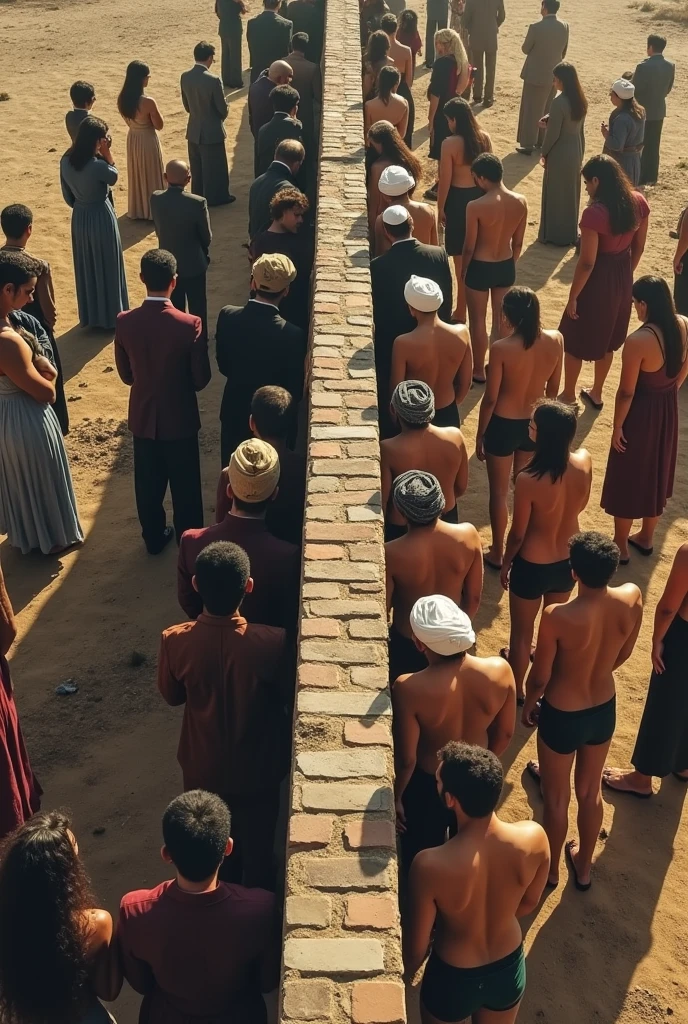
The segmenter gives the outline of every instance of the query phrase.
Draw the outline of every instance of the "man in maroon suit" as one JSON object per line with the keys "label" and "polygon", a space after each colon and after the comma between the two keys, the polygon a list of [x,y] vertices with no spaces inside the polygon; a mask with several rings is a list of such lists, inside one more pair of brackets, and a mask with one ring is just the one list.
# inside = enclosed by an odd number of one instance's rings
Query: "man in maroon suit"
{"label": "man in maroon suit", "polygon": [[203,513],[198,436],[200,421],[196,392],[206,387],[211,376],[207,345],[200,318],[177,310],[169,299],[175,286],[177,265],[174,256],[166,250],[154,249],[145,253],[141,261],[141,279],[147,288],[147,297],[141,306],[118,315],[115,337],[115,361],[122,381],[131,386],[128,424],[133,436],[136,504],[144,542],[150,555],[160,553],[173,536],[172,527],[167,526],[163,501],[169,483],[172,498],[174,529],[178,544],[185,530],[203,525]]}

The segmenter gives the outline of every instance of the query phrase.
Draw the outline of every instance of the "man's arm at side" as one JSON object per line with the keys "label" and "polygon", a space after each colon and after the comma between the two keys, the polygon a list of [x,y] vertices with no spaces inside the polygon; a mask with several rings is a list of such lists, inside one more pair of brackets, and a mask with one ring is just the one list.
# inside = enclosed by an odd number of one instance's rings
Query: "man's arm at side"
{"label": "man's arm at side", "polygon": [[409,875],[409,913],[407,925],[403,933],[403,954],[405,978],[411,980],[423,963],[429,947],[437,911],[431,882],[432,876],[425,861],[432,858],[432,851],[425,850],[417,854],[412,863]]}
{"label": "man's arm at side", "polygon": [[505,687],[505,697],[503,705],[488,728],[488,749],[499,756],[507,749],[514,733],[517,707],[515,682],[513,672],[510,666],[506,661],[500,667],[500,675]]}
{"label": "man's arm at side", "polygon": [[157,681],[158,689],[165,701],[171,706],[176,706],[186,703],[186,687],[176,679],[171,669],[169,661],[167,639],[164,632],[161,637],[158,660]]}
{"label": "man's arm at side", "polygon": [[184,534],[182,536],[179,548],[177,578],[177,584],[178,602],[180,606],[190,619],[196,619],[202,610],[202,601],[200,596],[194,588],[192,582],[193,573],[187,566],[188,556],[188,546],[185,542]]}
{"label": "man's arm at side", "polygon": [[207,202],[204,197],[202,203],[198,203],[198,211],[197,228],[199,240],[207,256],[212,239],[212,233],[209,212]]}
{"label": "man's arm at side", "polygon": [[134,379],[128,354],[122,343],[122,333],[118,322],[115,329],[114,350],[116,367],[121,380],[126,384],[130,386],[134,383]]}
{"label": "man's arm at side", "polygon": [[131,948],[128,934],[127,919],[123,904],[121,905],[119,920],[117,925],[116,934],[119,957],[124,976],[134,990],[140,994],[144,995],[153,990],[155,986],[155,979],[149,965],[135,956]]}
{"label": "man's arm at side", "polygon": [[200,317],[196,317],[194,327],[195,331],[191,349],[191,373],[193,385],[196,392],[203,390],[211,380],[211,370],[208,351],[208,343],[203,330],[203,326]]}

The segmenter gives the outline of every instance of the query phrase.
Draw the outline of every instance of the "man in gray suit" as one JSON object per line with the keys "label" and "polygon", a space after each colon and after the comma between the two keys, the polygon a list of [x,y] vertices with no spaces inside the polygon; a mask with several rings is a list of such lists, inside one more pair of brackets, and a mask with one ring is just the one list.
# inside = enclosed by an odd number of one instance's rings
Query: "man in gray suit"
{"label": "man in gray suit", "polygon": [[226,132],[223,123],[229,114],[221,79],[209,71],[214,59],[215,47],[210,43],[204,41],[197,44],[194,49],[195,66],[181,75],[181,92],[183,105],[189,116],[186,135],[191,172],[193,193],[206,197],[209,206],[223,205],[236,201],[229,191],[229,173],[225,145]]}
{"label": "man in gray suit", "polygon": [[503,0],[466,0],[462,24],[463,30],[469,39],[469,54],[471,62],[476,68],[473,86],[473,100],[477,103],[484,101],[484,107],[491,107],[494,102],[494,88],[499,28],[505,19],[505,10]]}
{"label": "man in gray suit", "polygon": [[560,6],[559,0],[543,0],[541,8],[541,21],[530,24],[522,49],[527,56],[520,75],[524,83],[522,93],[517,134],[518,146],[516,151],[529,156],[540,140],[538,123],[549,110],[554,95],[553,80],[553,70],[563,59],[567,51],[569,38],[569,27],[567,23],[559,20],[556,16]]}
{"label": "man in gray suit", "polygon": [[436,32],[447,27],[448,23],[448,0],[427,0],[426,9],[425,64],[426,68],[432,68],[435,59],[434,36]]}
{"label": "man in gray suit", "polygon": [[663,54],[667,41],[664,37],[652,34],[647,38],[647,58],[638,64],[633,75],[636,102],[645,108],[646,118],[639,184],[643,185],[656,183],[659,170],[659,153],[663,122],[666,115],[666,97],[673,87],[675,71],[674,64],[665,59]]}
{"label": "man in gray suit", "polygon": [[171,252],[177,260],[177,282],[170,298],[176,308],[185,313],[188,304],[188,312],[201,318],[204,333],[207,337],[207,316],[206,275],[209,262],[209,248],[212,238],[207,202],[204,197],[184,191],[191,178],[188,164],[181,160],[171,160],[164,171],[168,189],[155,191],[151,197],[151,212],[160,248]]}

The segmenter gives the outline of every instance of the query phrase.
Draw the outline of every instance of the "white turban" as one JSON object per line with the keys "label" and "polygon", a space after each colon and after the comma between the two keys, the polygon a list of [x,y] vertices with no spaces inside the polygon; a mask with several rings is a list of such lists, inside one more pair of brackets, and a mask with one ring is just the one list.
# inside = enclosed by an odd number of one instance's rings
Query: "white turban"
{"label": "white turban", "polygon": [[378,181],[378,189],[383,195],[394,197],[406,195],[415,185],[415,180],[406,169],[400,166],[393,165],[384,169]]}
{"label": "white turban", "polygon": [[621,78],[614,82],[611,87],[612,91],[620,98],[623,100],[627,100],[633,97],[635,93],[635,86],[631,81]]}
{"label": "white turban", "polygon": [[410,307],[422,312],[436,312],[443,303],[443,295],[439,286],[433,280],[412,275],[405,285],[404,292],[404,298]]}
{"label": "white turban", "polygon": [[444,656],[451,656],[467,651],[475,644],[476,638],[469,618],[454,601],[442,594],[420,598],[414,605],[410,614],[410,624],[414,636],[434,653]]}

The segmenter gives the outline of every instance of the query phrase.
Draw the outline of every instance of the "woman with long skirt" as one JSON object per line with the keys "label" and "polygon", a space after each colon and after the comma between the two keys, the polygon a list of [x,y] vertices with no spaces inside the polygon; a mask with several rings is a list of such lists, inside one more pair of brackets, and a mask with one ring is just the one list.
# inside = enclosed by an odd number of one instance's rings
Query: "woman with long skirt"
{"label": "woman with long skirt", "polygon": [[673,262],[674,272],[674,300],[678,313],[688,316],[688,206],[683,212],[680,218],[678,228],[678,240]]}
{"label": "woman with long skirt", "polygon": [[603,123],[601,129],[602,135],[605,141],[603,152],[615,158],[628,177],[633,186],[638,185],[640,178],[641,157],[644,137],[646,117],[645,110],[635,101],[635,87],[631,81],[621,78],[613,83],[610,92],[610,99],[614,108],[610,115],[608,124]]}
{"label": "woman with long skirt", "polygon": [[573,405],[577,404],[576,388],[583,361],[595,362],[593,388],[581,390],[581,398],[598,411],[603,407],[602,390],[616,350],[622,346],[627,334],[631,308],[633,275],[645,248],[650,209],[643,195],[635,191],[618,163],[611,156],[601,155],[588,160],[582,170],[585,190],[591,199],[580,220],[581,236],[580,251],[566,307],[559,328],[563,335],[565,356],[564,371],[565,381],[560,400]]}
{"label": "woman with long skirt", "polygon": [[[658,276],[643,276],[633,284],[633,305],[642,326],[630,335],[623,348],[622,366],[615,404],[612,440],[602,492],[601,507],[614,518],[614,539],[620,550],[621,565],[629,562],[629,545],[641,555],[652,555],[654,531],[673,489],[678,443],[678,391],[688,374],[688,318],[677,315],[667,282]],[[629,536],[633,521],[642,520],[641,528],[635,535]]]}
{"label": "woman with long skirt", "polygon": [[155,100],[144,93],[150,79],[150,68],[144,63],[135,59],[128,65],[124,84],[117,100],[118,109],[129,129],[127,137],[128,207],[128,218],[151,220],[150,197],[154,191],[164,189],[164,169],[162,153],[157,132],[163,129],[164,123]]}
{"label": "woman with long skirt", "polygon": [[682,784],[688,783],[688,541],[678,548],[665,588],[656,608],[652,641],[652,672],[644,709],[631,760],[633,771],[612,767],[604,768],[602,781],[609,789],[641,798],[650,798],[653,794],[652,777],[665,778],[671,774]]}
{"label": "woman with long skirt", "polygon": [[544,168],[540,224],[538,240],[542,243],[569,247],[577,243],[581,185],[580,174],[585,146],[584,131],[587,103],[574,65],[562,61],[554,70],[554,88],[558,91],[543,122],[547,124],[541,151],[541,162]]}
{"label": "woman with long skirt", "polygon": [[412,147],[415,118],[415,106],[412,91],[414,75],[414,59],[410,48],[400,42],[397,37],[398,24],[397,17],[393,14],[386,14],[381,20],[381,28],[388,35],[390,42],[388,57],[389,61],[394,63],[400,74],[400,83],[398,89],[399,96],[406,100],[408,107],[408,121],[406,130],[402,135],[407,146]]}
{"label": "woman with long skirt", "polygon": [[121,240],[116,214],[108,198],[108,188],[118,181],[118,172],[111,153],[111,143],[107,123],[90,115],[82,121],[74,143],[60,161],[60,175],[63,197],[72,210],[71,235],[80,326],[114,329],[118,314],[129,307]]}

